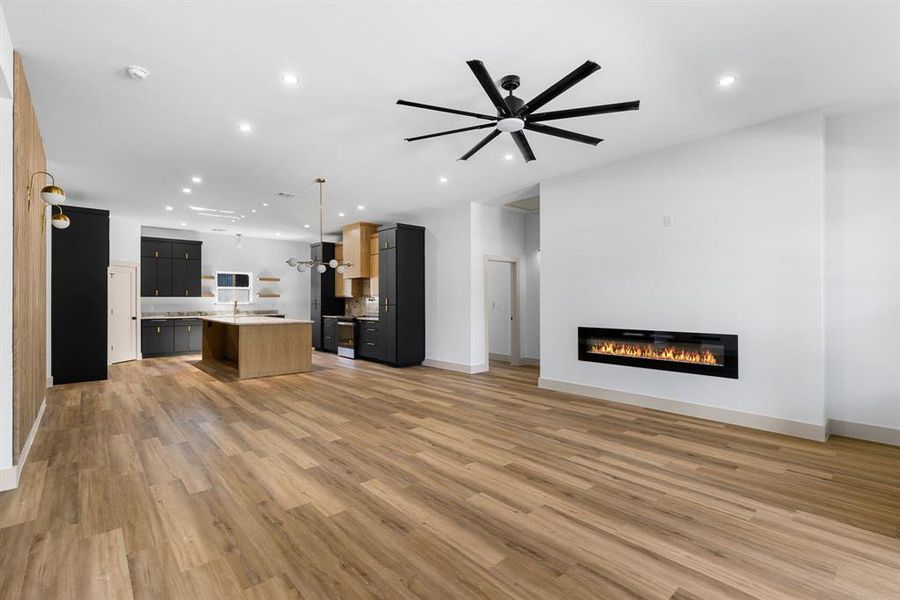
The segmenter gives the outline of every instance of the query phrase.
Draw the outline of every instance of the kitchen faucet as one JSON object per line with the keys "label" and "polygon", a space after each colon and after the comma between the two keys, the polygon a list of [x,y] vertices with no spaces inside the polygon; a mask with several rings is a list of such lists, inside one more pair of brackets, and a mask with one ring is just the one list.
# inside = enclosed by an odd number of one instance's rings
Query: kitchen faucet
{"label": "kitchen faucet", "polygon": [[235,299],[233,303],[233,317],[237,316],[239,312],[237,299]]}

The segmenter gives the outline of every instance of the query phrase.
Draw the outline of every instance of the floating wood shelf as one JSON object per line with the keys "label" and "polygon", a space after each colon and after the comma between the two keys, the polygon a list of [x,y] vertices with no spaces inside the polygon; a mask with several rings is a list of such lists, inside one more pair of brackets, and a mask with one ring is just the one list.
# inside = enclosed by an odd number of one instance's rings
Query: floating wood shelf
{"label": "floating wood shelf", "polygon": [[210,292],[203,292],[202,294],[201,292],[201,297],[208,298],[213,298],[214,296],[214,294]]}
{"label": "floating wood shelf", "polygon": [[256,280],[263,282],[280,282],[280,278],[276,277],[264,276],[259,276]]}
{"label": "floating wood shelf", "polygon": [[201,279],[206,280],[215,280],[215,276],[211,275],[203,275],[202,274]]}
{"label": "floating wood shelf", "polygon": [[273,293],[258,293],[257,296],[261,298],[279,298],[281,294]]}

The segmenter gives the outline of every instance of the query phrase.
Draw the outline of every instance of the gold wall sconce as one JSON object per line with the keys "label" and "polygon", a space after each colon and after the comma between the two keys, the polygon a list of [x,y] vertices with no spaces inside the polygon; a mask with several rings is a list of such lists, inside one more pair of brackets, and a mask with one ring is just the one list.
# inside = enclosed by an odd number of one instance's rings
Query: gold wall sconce
{"label": "gold wall sconce", "polygon": [[[31,176],[26,195],[29,209],[33,195],[34,179],[38,174],[43,174],[49,177],[51,181],[50,185],[44,186],[40,191],[41,199],[45,205],[57,208],[59,212],[51,216],[51,225],[58,229],[65,229],[69,227],[70,223],[69,217],[63,213],[62,206],[66,200],[66,195],[63,189],[55,184],[55,178],[51,173],[44,171],[35,171]],[[41,211],[41,226],[43,231],[45,219],[45,211]]]}

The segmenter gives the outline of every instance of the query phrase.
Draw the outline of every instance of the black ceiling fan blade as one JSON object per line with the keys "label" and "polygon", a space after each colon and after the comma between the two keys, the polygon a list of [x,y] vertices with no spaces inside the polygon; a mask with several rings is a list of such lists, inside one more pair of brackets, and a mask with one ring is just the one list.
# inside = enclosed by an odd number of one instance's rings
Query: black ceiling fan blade
{"label": "black ceiling fan blade", "polygon": [[496,129],[490,133],[471,149],[458,160],[466,160],[476,153],[494,139],[501,133]]}
{"label": "black ceiling fan blade", "polygon": [[432,110],[436,111],[473,117],[486,120],[496,121],[497,117],[466,111],[465,111],[414,102],[402,100],[397,100],[397,104],[407,106]]}
{"label": "black ceiling fan blade", "polygon": [[589,144],[595,146],[604,140],[602,139],[550,126],[533,123],[526,123],[525,129],[536,132],[558,137],[569,140]]}
{"label": "black ceiling fan blade", "polygon": [[533,122],[554,120],[612,113],[636,110],[639,110],[640,105],[640,101],[631,101],[627,102],[615,103],[610,104],[562,110],[531,114],[528,118],[528,122]]}
{"label": "black ceiling fan blade", "polygon": [[404,139],[409,142],[436,137],[463,132],[474,130],[487,128],[496,126],[493,122],[484,124],[461,128],[413,137]]}
{"label": "black ceiling fan blade", "polygon": [[522,115],[526,115],[543,106],[599,69],[600,65],[589,60],[564,77],[527,103],[520,108],[517,114]]}
{"label": "black ceiling fan blade", "polygon": [[516,132],[512,132],[511,134],[518,148],[526,162],[526,163],[535,160],[535,156],[524,134],[521,130]]}
{"label": "black ceiling fan blade", "polygon": [[504,116],[510,116],[510,112],[493,79],[492,79],[482,61],[478,60],[470,60],[466,62],[477,79],[500,114]]}

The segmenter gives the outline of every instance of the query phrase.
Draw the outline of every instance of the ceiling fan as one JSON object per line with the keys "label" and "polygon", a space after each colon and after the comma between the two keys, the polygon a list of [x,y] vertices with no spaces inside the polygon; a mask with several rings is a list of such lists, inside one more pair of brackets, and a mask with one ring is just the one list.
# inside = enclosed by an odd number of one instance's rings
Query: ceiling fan
{"label": "ceiling fan", "polygon": [[591,61],[587,61],[527,103],[512,94],[520,86],[520,78],[516,75],[507,75],[500,80],[500,86],[509,93],[503,97],[481,60],[469,60],[467,64],[497,110],[496,116],[402,100],[398,100],[396,104],[473,117],[489,121],[489,123],[407,138],[409,142],[473,130],[494,128],[489,134],[459,159],[467,160],[503,132],[509,132],[526,162],[535,161],[535,156],[524,134],[522,129],[596,146],[602,139],[542,124],[541,122],[578,117],[635,110],[639,109],[640,101],[633,101],[544,112],[536,111],[599,69],[599,65]]}

